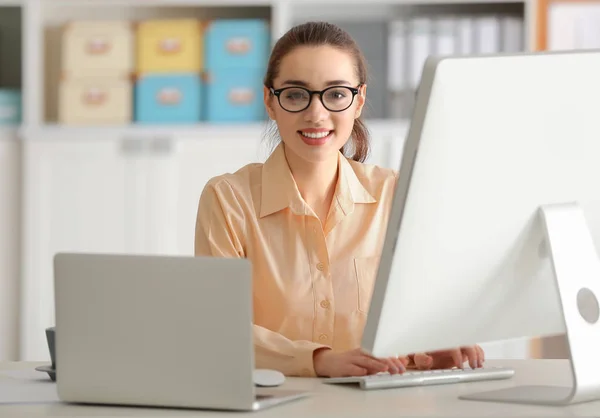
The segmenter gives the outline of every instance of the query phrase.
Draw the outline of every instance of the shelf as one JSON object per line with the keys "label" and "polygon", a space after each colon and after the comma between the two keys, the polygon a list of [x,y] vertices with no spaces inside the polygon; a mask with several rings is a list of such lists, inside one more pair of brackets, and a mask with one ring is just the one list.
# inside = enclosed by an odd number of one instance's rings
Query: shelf
{"label": "shelf", "polygon": [[[300,0],[296,1],[289,1],[285,2],[295,7],[318,4],[330,6],[364,6],[369,7],[373,5],[406,6],[405,5],[419,6],[422,5],[442,5],[446,4],[451,5],[455,5],[460,4],[469,6],[479,4],[504,4],[513,3],[524,4],[529,2],[532,0],[329,0],[325,2],[322,0]],[[275,2],[286,0],[272,0]]]}
{"label": "shelf", "polygon": [[262,124],[216,125],[205,124],[191,125],[140,125],[118,126],[64,126],[56,124],[48,124],[38,128],[22,128],[19,133],[23,139],[49,140],[70,138],[83,141],[87,138],[108,138],[149,139],[159,137],[196,137],[200,140],[204,138],[226,137],[253,136],[261,135],[265,130],[266,124]]}
{"label": "shelf", "polygon": [[55,0],[49,1],[42,1],[45,7],[100,7],[104,8],[125,7],[136,7],[140,8],[153,7],[167,7],[171,8],[186,7],[243,7],[266,6],[271,6],[279,0],[145,0],[142,2],[139,0],[87,0],[83,5],[81,0]]}
{"label": "shelf", "polygon": [[[55,123],[58,119],[58,88],[61,77],[62,35],[63,25],[72,20],[125,20],[136,22],[144,20],[159,19],[193,18],[200,21],[205,20],[223,18],[255,18],[271,21],[271,8],[268,1],[260,1],[237,0],[238,6],[227,6],[228,2],[215,1],[211,2],[194,2],[187,0],[173,2],[161,0],[146,1],[142,4],[120,0],[98,1],[94,0],[85,2],[66,0],[61,0],[50,3],[44,3],[41,14],[41,21],[44,42],[42,46],[43,66],[42,66],[44,109],[42,116],[42,123]],[[118,7],[107,7],[107,5],[119,3]]]}
{"label": "shelf", "polygon": [[470,15],[487,13],[503,15],[515,15],[524,16],[528,0],[478,0],[466,2],[462,0],[424,0],[388,1],[378,0],[368,3],[358,0],[350,0],[349,7],[340,8],[340,6],[330,1],[321,5],[317,8],[313,6],[318,0],[308,0],[304,3],[293,4],[292,8],[293,24],[308,20],[320,19],[323,15],[327,16],[326,20],[333,22],[345,21],[350,22],[386,22],[406,16],[422,13],[430,15],[443,14],[453,15],[462,14]]}
{"label": "shelf", "polygon": [[[105,138],[150,139],[160,137],[169,137],[173,138],[184,137],[195,137],[199,140],[206,138],[232,138],[249,137],[260,138],[265,135],[268,124],[264,122],[245,124],[226,124],[169,125],[140,125],[118,126],[64,126],[56,124],[47,124],[39,128],[23,127],[19,129],[19,136],[26,140],[39,140],[70,139],[85,141],[86,139]],[[373,133],[384,133],[405,132],[409,123],[405,120],[366,120],[367,129]]]}
{"label": "shelf", "polygon": [[11,140],[16,139],[19,131],[19,127],[7,126],[0,126],[0,140]]}
{"label": "shelf", "polygon": [[16,7],[23,6],[24,3],[28,1],[26,0],[0,0],[0,7]]}
{"label": "shelf", "polygon": [[38,94],[43,105],[39,117],[35,108],[31,120],[43,124],[54,124],[58,119],[58,88],[61,77],[61,31],[63,24],[71,20],[100,20],[123,19],[134,21],[159,18],[192,17],[201,20],[220,18],[260,18],[270,20],[272,27],[272,43],[293,25],[309,20],[326,20],[336,23],[345,28],[354,36],[365,53],[371,73],[369,84],[371,105],[364,109],[367,118],[407,118],[411,113],[413,91],[404,92],[402,97],[389,88],[389,65],[388,47],[390,22],[415,14],[511,15],[526,19],[526,0],[374,0],[367,2],[360,0],[160,0],[88,0],[37,0],[41,6],[39,16],[43,40],[39,78],[42,84]]}
{"label": "shelf", "polygon": [[[323,0],[142,0],[86,0],[84,6],[88,6],[94,7],[101,6],[110,8],[123,6],[148,7],[161,6],[170,7],[191,6],[200,7],[227,6],[240,7],[260,5],[285,6],[312,5],[323,5]],[[369,5],[385,4],[394,5],[451,4],[482,4],[505,3],[526,3],[532,0],[411,0],[368,0]],[[40,4],[45,7],[52,6],[82,6],[82,0],[39,0]],[[364,5],[366,0],[329,0],[326,4],[334,4],[346,6]],[[0,0],[0,6],[20,6],[31,1],[28,0]]]}

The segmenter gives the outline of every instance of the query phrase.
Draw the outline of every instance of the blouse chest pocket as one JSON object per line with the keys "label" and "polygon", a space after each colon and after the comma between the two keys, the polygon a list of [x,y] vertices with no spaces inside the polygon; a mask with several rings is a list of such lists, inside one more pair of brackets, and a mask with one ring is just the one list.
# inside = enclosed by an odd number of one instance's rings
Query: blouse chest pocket
{"label": "blouse chest pocket", "polygon": [[380,256],[371,256],[367,257],[362,257],[354,258],[354,267],[357,289],[357,294],[358,298],[357,305],[358,310],[364,313],[368,312],[379,265],[380,260]]}

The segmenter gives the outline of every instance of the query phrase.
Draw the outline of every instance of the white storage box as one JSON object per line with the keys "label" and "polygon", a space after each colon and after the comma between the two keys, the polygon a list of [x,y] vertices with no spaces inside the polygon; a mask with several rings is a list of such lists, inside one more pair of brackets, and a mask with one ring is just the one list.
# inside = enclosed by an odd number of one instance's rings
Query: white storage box
{"label": "white storage box", "polygon": [[129,75],[133,73],[135,68],[134,30],[133,23],[126,21],[78,21],[67,24],[63,30],[62,43],[62,66],[63,76],[68,78],[94,76],[114,76]]}
{"label": "white storage box", "polygon": [[132,119],[132,83],[130,78],[118,77],[111,78],[103,77],[73,78],[62,80],[59,89],[59,122],[63,124],[105,125],[110,124],[129,124]]}

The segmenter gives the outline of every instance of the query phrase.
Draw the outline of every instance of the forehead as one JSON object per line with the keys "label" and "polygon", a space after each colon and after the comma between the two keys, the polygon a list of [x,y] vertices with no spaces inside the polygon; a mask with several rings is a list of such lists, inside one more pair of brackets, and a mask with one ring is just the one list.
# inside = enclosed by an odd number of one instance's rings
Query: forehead
{"label": "forehead", "polygon": [[284,57],[280,65],[278,75],[274,82],[276,86],[288,80],[300,80],[305,82],[312,88],[323,88],[327,82],[333,80],[345,80],[354,85],[358,84],[354,60],[350,53],[328,46],[319,46],[317,47],[300,47],[295,49]]}

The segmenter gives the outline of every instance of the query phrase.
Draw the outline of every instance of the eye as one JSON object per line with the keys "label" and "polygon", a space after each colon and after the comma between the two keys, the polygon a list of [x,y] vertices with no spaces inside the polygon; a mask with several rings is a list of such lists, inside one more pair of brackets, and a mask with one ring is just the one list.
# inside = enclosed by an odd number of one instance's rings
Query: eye
{"label": "eye", "polygon": [[348,96],[348,92],[346,89],[340,88],[338,89],[334,89],[327,91],[326,95],[328,100],[340,100],[344,99]]}
{"label": "eye", "polygon": [[285,97],[288,99],[297,100],[298,100],[302,99],[305,95],[301,93],[297,92],[289,92],[291,93],[287,93]]}
{"label": "eye", "polygon": [[292,88],[294,89],[289,89],[285,91],[284,90],[283,96],[285,100],[296,101],[300,101],[305,100],[308,98],[308,94],[304,90],[300,89],[298,89]]}

